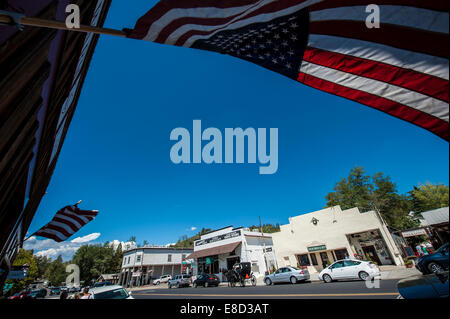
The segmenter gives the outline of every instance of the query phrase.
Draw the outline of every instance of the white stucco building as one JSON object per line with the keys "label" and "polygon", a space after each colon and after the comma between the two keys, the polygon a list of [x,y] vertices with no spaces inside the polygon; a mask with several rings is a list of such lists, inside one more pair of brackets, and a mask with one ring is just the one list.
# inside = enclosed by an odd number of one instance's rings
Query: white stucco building
{"label": "white stucco building", "polygon": [[231,269],[234,264],[240,262],[250,262],[252,265],[252,271],[257,277],[264,275],[266,271],[276,265],[276,260],[273,247],[272,236],[269,234],[263,234],[259,232],[251,231],[247,228],[235,228],[229,226],[203,235],[194,244],[194,252],[186,258],[194,258],[194,265],[193,269],[195,275],[204,272],[215,274],[224,280],[222,271]]}
{"label": "white stucco building", "polygon": [[380,215],[374,211],[361,213],[358,208],[342,210],[340,206],[332,207],[290,218],[288,224],[280,226],[280,232],[271,233],[279,267],[284,266],[307,266],[309,271],[313,273],[320,271],[328,264],[348,256],[354,258],[356,253],[365,260],[369,259],[381,265],[404,265],[403,261],[399,250]]}
{"label": "white stucco building", "polygon": [[186,257],[194,251],[190,248],[153,247],[146,246],[141,248],[133,248],[126,251],[124,253],[121,270],[119,278],[119,284],[125,286],[138,286],[151,283],[152,278],[158,278],[162,275],[169,275],[173,276],[179,274],[190,272],[190,264]]}

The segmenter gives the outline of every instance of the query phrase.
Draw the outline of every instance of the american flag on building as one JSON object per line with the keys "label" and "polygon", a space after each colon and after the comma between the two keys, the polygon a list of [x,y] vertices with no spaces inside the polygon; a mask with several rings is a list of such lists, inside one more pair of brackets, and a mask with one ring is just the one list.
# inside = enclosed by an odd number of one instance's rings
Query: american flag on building
{"label": "american flag on building", "polygon": [[75,204],[71,206],[67,206],[63,208],[57,212],[52,220],[46,225],[33,234],[33,235],[47,238],[55,240],[57,242],[63,242],[74,234],[85,225],[94,219],[97,215],[99,211],[93,210],[83,210],[79,209]]}
{"label": "american flag on building", "polygon": [[[307,85],[369,106],[424,128],[449,141],[449,55],[448,51],[449,29],[449,2],[445,0],[424,1],[420,0],[305,0],[183,0],[162,0],[138,21],[134,29],[129,31],[128,37],[162,43],[213,51],[241,58],[282,74]],[[367,15],[366,6],[376,3],[380,10],[380,28],[367,28],[366,23]]]}

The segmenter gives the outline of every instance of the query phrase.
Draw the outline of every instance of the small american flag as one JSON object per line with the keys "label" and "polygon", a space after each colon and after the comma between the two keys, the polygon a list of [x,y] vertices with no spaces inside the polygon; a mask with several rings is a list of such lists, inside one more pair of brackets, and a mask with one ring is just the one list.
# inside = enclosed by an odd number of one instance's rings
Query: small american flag
{"label": "small american flag", "polygon": [[99,211],[93,210],[83,210],[79,209],[75,204],[71,206],[67,206],[63,208],[57,212],[52,220],[46,225],[33,234],[34,235],[43,237],[55,240],[57,242],[63,242],[74,234],[85,225],[94,219],[97,215]]}
{"label": "small american flag", "polygon": [[[201,0],[162,0],[138,21],[134,29],[129,31],[129,37],[137,39],[219,52],[246,60],[287,76],[297,81],[326,92],[356,101],[424,128],[449,141],[449,58],[448,48],[449,32],[449,2],[445,0],[339,0]],[[368,14],[365,7],[370,4],[377,4],[380,9],[380,28],[367,28],[366,21]]]}

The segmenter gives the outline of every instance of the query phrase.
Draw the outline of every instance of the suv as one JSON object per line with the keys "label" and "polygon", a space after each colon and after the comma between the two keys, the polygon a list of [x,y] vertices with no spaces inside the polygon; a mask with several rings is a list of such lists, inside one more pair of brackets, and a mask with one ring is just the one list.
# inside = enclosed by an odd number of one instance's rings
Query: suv
{"label": "suv", "polygon": [[177,275],[172,279],[168,281],[168,288],[172,288],[174,286],[178,288],[183,286],[188,287],[190,286],[190,282],[191,276],[186,274],[182,274],[184,275]]}
{"label": "suv", "polygon": [[158,285],[162,283],[168,282],[171,278],[172,279],[171,275],[164,275],[159,278],[154,280],[153,283],[154,285]]}

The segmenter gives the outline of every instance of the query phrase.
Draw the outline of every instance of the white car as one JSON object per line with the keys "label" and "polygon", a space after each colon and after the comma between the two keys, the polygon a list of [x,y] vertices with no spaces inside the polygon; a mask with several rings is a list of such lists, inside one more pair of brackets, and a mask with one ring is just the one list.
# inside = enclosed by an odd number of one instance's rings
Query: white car
{"label": "white car", "polygon": [[172,276],[170,275],[163,275],[159,278],[154,280],[153,283],[155,285],[160,285],[161,283],[165,283],[172,279]]}
{"label": "white car", "polygon": [[135,299],[131,296],[131,292],[128,292],[126,289],[119,285],[110,285],[106,286],[100,287],[90,289],[89,292],[92,296],[92,299]]}
{"label": "white car", "polygon": [[300,281],[305,281],[310,279],[310,275],[307,269],[301,269],[294,267],[282,267],[277,270],[273,273],[265,276],[264,280],[265,284],[269,286],[274,283],[281,283],[283,282],[288,283],[295,284]]}
{"label": "white car", "polygon": [[372,262],[366,261],[357,260],[349,259],[337,261],[331,265],[321,271],[319,275],[319,279],[324,281],[325,283],[329,283],[335,280],[341,280],[356,279],[365,280],[374,278],[380,276],[380,270],[377,265]]}

